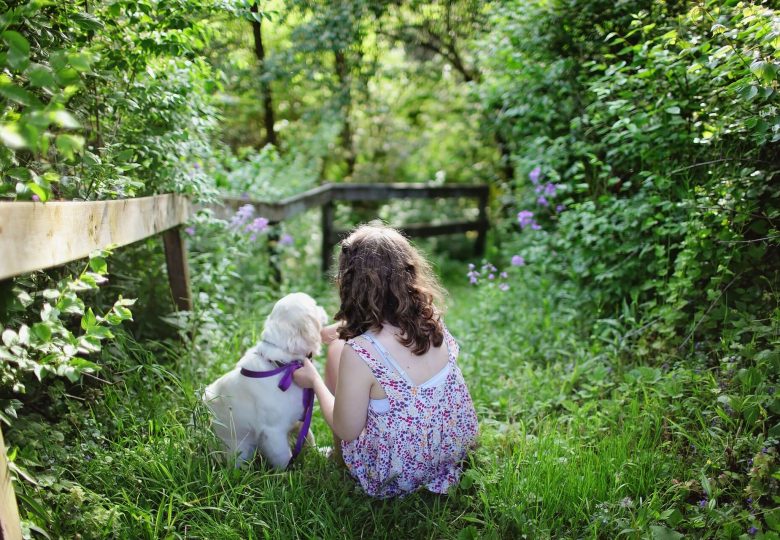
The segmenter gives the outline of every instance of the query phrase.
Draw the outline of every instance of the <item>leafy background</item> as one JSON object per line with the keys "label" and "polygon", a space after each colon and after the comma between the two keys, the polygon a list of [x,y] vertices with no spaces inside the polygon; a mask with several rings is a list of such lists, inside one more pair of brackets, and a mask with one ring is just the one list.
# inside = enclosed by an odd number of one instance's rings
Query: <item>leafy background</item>
{"label": "leafy background", "polygon": [[[8,201],[99,200],[178,191],[206,205],[226,194],[274,201],[325,182],[488,183],[491,187],[491,236],[485,260],[473,260],[470,237],[424,241],[451,293],[448,323],[463,345],[461,362],[481,418],[481,443],[458,489],[445,499],[421,495],[377,505],[356,493],[345,473],[312,451],[290,475],[272,475],[260,464],[235,472],[221,464],[196,397],[199,388],[230,367],[255,337],[271,303],[284,291],[307,290],[335,312],[333,290],[319,273],[318,218],[311,213],[273,227],[246,210],[224,220],[202,209],[183,232],[188,243],[195,302],[193,312],[175,312],[168,292],[161,243],[155,238],[69,265],[0,282],[0,407],[26,537],[289,537],[293,536],[526,537],[776,538],[780,529],[778,502],[778,286],[780,213],[778,87],[780,32],[777,10],[771,2],[550,0],[485,2],[177,0],[0,1],[0,196]],[[467,201],[338,205],[337,220],[343,227],[379,216],[395,225],[474,214]],[[321,442],[328,438],[322,422],[314,426]]]}

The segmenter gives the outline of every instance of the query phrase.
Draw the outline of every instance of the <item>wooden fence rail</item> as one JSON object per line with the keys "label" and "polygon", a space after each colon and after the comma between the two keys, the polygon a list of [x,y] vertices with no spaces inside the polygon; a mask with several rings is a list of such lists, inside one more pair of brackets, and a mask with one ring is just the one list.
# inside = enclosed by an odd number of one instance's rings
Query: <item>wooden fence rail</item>
{"label": "wooden fence rail", "polygon": [[489,227],[487,212],[489,189],[488,185],[460,185],[432,186],[425,184],[325,184],[317,188],[272,204],[245,198],[223,198],[223,204],[214,207],[219,217],[226,217],[243,205],[251,204],[255,209],[256,213],[266,218],[272,223],[279,222],[316,207],[322,207],[322,270],[326,273],[330,265],[332,249],[348,231],[334,229],[334,202],[339,201],[381,201],[393,199],[429,199],[452,198],[472,198],[477,200],[479,216],[474,222],[464,220],[437,224],[413,224],[398,227],[410,237],[424,237],[460,233],[472,231],[478,232],[474,251],[480,256],[484,251],[486,235]]}
{"label": "wooden fence rail", "polygon": [[[186,252],[180,229],[193,214],[194,206],[188,198],[174,193],[156,196],[109,201],[25,202],[0,202],[0,281],[33,271],[47,269],[87,257],[91,252],[111,246],[122,247],[157,234],[163,235],[170,289],[177,309],[190,310],[192,305]],[[316,207],[322,207],[322,270],[327,271],[331,260],[332,250],[347,231],[334,229],[334,202],[339,201],[377,201],[393,199],[474,198],[478,201],[478,218],[474,221],[458,221],[436,224],[405,225],[400,228],[410,236],[429,236],[477,231],[475,249],[479,255],[484,249],[488,223],[487,217],[488,187],[483,185],[432,186],[419,184],[326,184],[301,194],[273,203],[230,197],[222,198],[222,204],[211,206],[219,217],[227,217],[242,205],[251,204],[257,213],[275,224]],[[21,538],[21,527],[0,430],[0,540]]]}

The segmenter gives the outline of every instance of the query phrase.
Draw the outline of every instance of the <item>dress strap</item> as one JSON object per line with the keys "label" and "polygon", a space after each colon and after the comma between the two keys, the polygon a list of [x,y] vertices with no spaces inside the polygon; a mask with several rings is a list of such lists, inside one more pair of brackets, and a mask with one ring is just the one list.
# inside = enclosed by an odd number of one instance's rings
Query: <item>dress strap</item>
{"label": "dress strap", "polygon": [[[360,341],[366,342],[372,345],[380,356],[381,353],[367,336],[364,334],[346,341],[346,344],[350,346],[367,365],[388,396],[390,395],[389,388],[393,388],[397,386],[398,375],[393,368],[386,363],[382,357],[378,358],[362,343]],[[363,337],[363,340],[358,339]]]}
{"label": "dress strap", "polygon": [[455,339],[450,333],[447,327],[441,318],[440,321],[444,336],[444,341],[448,349],[449,357],[452,361],[456,361],[460,349],[459,345]]}
{"label": "dress strap", "polygon": [[369,341],[379,353],[387,366],[395,370],[410,386],[414,386],[412,381],[400,365],[395,360],[381,343],[370,332],[366,332],[362,336]]}

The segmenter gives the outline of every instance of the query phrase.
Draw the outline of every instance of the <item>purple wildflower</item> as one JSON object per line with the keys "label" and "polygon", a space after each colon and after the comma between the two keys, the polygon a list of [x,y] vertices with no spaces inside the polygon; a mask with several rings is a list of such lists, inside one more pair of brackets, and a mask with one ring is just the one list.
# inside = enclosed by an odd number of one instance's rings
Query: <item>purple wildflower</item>
{"label": "purple wildflower", "polygon": [[192,236],[195,234],[195,228],[192,226],[190,226],[184,229],[184,230],[187,235]]}
{"label": "purple wildflower", "polygon": [[193,168],[196,170],[199,170],[201,167],[199,163],[198,162],[194,162],[193,164]]}
{"label": "purple wildflower", "polygon": [[500,278],[505,279],[507,279],[508,275],[507,272],[503,271],[500,274]]}
{"label": "purple wildflower", "polygon": [[702,508],[706,507],[708,503],[708,499],[706,497],[699,500],[698,505],[698,506]]}
{"label": "purple wildflower", "polygon": [[259,233],[261,233],[267,230],[269,225],[269,219],[262,217],[258,217],[245,227],[245,231],[252,233],[250,238],[253,242]]}
{"label": "purple wildflower", "polygon": [[525,210],[518,212],[517,216],[518,222],[521,228],[524,229],[530,225],[533,225],[535,222],[533,218],[533,212]]}
{"label": "purple wildflower", "polygon": [[519,255],[514,255],[511,260],[511,261],[512,266],[523,266],[525,265],[525,261],[523,257]]}
{"label": "purple wildflower", "polygon": [[549,197],[555,197],[557,191],[557,187],[555,184],[551,183],[547,183],[544,187],[544,194]]}
{"label": "purple wildflower", "polygon": [[283,234],[279,241],[279,244],[287,246],[288,245],[292,245],[294,241],[293,237],[289,234],[285,233],[286,234]]}
{"label": "purple wildflower", "polygon": [[747,531],[750,536],[753,536],[757,534],[758,530],[755,526],[751,526]]}
{"label": "purple wildflower", "polygon": [[230,224],[230,228],[237,229],[244,225],[253,215],[255,211],[254,206],[250,204],[247,204],[240,207],[236,213],[231,219]]}
{"label": "purple wildflower", "polygon": [[556,213],[560,213],[564,211],[566,209],[565,205],[561,204],[558,204],[555,208]]}
{"label": "purple wildflower", "polygon": [[470,271],[467,274],[468,279],[469,277],[469,282],[474,285],[476,285],[480,276],[479,272],[476,271],[473,264],[469,264]]}
{"label": "purple wildflower", "polygon": [[537,203],[540,205],[545,207],[549,206],[549,202],[548,201],[544,196],[540,196],[539,198],[538,196]]}
{"label": "purple wildflower", "polygon": [[541,227],[538,223],[534,222],[531,225],[531,229],[534,230],[540,230],[541,228]]}
{"label": "purple wildflower", "polygon": [[510,288],[509,284],[504,282],[505,283],[500,283],[498,287],[501,291],[506,291]]}
{"label": "purple wildflower", "polygon": [[34,194],[33,196],[32,194],[32,200],[35,202],[40,202],[40,197],[38,195]]}
{"label": "purple wildflower", "polygon": [[492,273],[491,272],[488,276],[489,281],[490,280],[494,280],[495,279],[495,275]]}
{"label": "purple wildflower", "polygon": [[534,185],[538,184],[539,180],[541,176],[541,168],[538,166],[531,170],[528,176],[530,180]]}

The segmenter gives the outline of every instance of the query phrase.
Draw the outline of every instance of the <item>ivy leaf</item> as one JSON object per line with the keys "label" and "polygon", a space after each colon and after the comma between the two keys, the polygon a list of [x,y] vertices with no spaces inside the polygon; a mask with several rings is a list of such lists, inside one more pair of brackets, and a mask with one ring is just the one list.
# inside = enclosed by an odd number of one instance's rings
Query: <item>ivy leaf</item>
{"label": "ivy leaf", "polygon": [[52,334],[51,328],[47,324],[43,323],[35,323],[31,329],[31,333],[36,339],[42,343],[47,343],[51,340]]}
{"label": "ivy leaf", "polygon": [[38,196],[41,202],[46,202],[49,198],[50,192],[41,186],[33,182],[28,182],[27,186],[34,194]]}
{"label": "ivy leaf", "polygon": [[67,159],[73,159],[76,153],[80,153],[84,145],[84,138],[77,135],[65,134],[61,134],[56,137],[55,142],[58,150]]}
{"label": "ivy leaf", "polygon": [[69,112],[64,110],[58,110],[50,113],[50,119],[55,123],[61,127],[73,129],[80,128],[81,126],[74,116]]}
{"label": "ivy leaf", "polygon": [[750,65],[751,70],[764,84],[769,85],[775,80],[777,73],[777,67],[774,63],[761,60],[757,60]]}
{"label": "ivy leaf", "polygon": [[101,257],[92,257],[89,261],[89,267],[95,272],[101,274],[106,274],[108,270],[107,269],[107,264],[105,259]]}
{"label": "ivy leaf", "polygon": [[93,308],[88,308],[84,315],[82,316],[81,323],[81,328],[88,332],[97,325],[97,319],[92,309]]}
{"label": "ivy leaf", "polygon": [[683,535],[665,526],[650,526],[651,531],[653,540],[680,540],[685,537]]}
{"label": "ivy leaf", "polygon": [[4,82],[6,83],[0,84],[0,95],[10,100],[25,106],[30,106],[39,104],[39,103],[36,97],[26,90],[12,83]]}
{"label": "ivy leaf", "polygon": [[6,329],[2,334],[2,341],[7,347],[11,347],[19,343],[19,338],[17,333],[10,329]]}
{"label": "ivy leaf", "polygon": [[32,86],[42,88],[55,88],[57,85],[53,74],[48,67],[38,64],[34,64],[28,69],[27,74]]}
{"label": "ivy leaf", "polygon": [[30,45],[26,38],[16,31],[7,30],[1,34],[3,40],[10,48],[18,51],[26,55],[29,55],[30,49]]}
{"label": "ivy leaf", "polygon": [[30,46],[28,41],[20,33],[8,30],[2,33],[2,38],[9,48],[6,58],[7,63],[13,68],[18,69],[22,69],[29,61]]}
{"label": "ivy leaf", "polygon": [[22,149],[26,147],[26,142],[23,137],[19,133],[16,124],[4,124],[0,126],[0,141],[6,146],[14,150]]}

